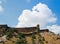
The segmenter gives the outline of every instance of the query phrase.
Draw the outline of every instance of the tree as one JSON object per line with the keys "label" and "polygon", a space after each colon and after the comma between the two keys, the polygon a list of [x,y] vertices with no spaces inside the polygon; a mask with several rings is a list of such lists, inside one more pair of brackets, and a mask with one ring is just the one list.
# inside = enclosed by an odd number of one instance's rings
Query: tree
{"label": "tree", "polygon": [[35,40],[36,38],[34,33],[32,33],[32,43],[35,44]]}
{"label": "tree", "polygon": [[14,30],[12,28],[8,28],[6,32],[4,33],[8,36],[5,38],[9,39],[13,37]]}
{"label": "tree", "polygon": [[44,40],[44,36],[43,38],[38,32],[38,41],[40,44],[44,44],[45,38]]}
{"label": "tree", "polygon": [[19,40],[17,40],[16,44],[27,44],[25,37],[25,35],[21,33],[18,33],[18,36]]}

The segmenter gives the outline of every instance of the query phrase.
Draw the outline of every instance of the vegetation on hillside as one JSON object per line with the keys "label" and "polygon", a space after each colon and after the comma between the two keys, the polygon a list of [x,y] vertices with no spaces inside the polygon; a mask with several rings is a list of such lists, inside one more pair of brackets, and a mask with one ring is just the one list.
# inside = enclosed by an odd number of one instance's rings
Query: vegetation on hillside
{"label": "vegetation on hillside", "polygon": [[19,33],[14,31],[14,29],[9,28],[4,31],[4,29],[0,30],[0,37],[4,36],[5,34],[6,36],[7,41],[6,42],[4,41],[0,41],[0,43],[5,44],[9,44],[7,43],[12,44],[60,44],[60,36],[50,32],[44,32],[34,33],[33,31],[31,35],[27,35],[23,33]]}

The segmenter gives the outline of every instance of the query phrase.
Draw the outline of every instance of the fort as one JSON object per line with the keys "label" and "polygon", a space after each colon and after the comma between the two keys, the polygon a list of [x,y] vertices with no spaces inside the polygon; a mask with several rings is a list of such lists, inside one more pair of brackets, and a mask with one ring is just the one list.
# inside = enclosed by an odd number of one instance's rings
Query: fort
{"label": "fort", "polygon": [[13,29],[14,31],[19,33],[30,34],[34,32],[35,33],[47,31],[45,32],[49,32],[49,30],[48,29],[44,29],[40,30],[39,24],[34,27],[21,27],[23,28],[19,27],[20,28],[9,27],[9,26],[5,24],[6,25],[0,25],[0,31],[2,29],[4,31],[0,32],[0,33],[4,33],[3,32],[8,30],[9,29]]}
{"label": "fort", "polygon": [[[40,29],[40,25],[38,23],[36,26],[30,27],[18,27],[20,28],[16,27],[9,27],[9,26],[5,24],[1,24],[3,25],[0,25],[0,44],[4,44],[2,43],[7,44],[18,44],[16,43],[23,44],[60,44],[60,36],[57,35],[52,32],[51,32],[47,29]],[[51,38],[51,39],[50,40],[50,38]]]}

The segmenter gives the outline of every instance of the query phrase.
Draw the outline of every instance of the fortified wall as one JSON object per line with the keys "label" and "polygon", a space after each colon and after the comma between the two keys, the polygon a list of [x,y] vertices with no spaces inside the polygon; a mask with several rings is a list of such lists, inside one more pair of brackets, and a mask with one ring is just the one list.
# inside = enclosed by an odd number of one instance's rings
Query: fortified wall
{"label": "fortified wall", "polygon": [[9,29],[13,29],[15,32],[28,34],[31,33],[35,32],[35,33],[39,32],[37,33],[41,32],[45,32],[43,31],[49,32],[49,30],[48,29],[44,29],[40,30],[39,25],[37,25],[34,27],[25,27],[21,28],[20,26],[20,28],[16,28],[10,27],[7,25],[0,25],[0,30],[4,30],[0,32],[0,33],[4,33],[4,31],[7,31]]}

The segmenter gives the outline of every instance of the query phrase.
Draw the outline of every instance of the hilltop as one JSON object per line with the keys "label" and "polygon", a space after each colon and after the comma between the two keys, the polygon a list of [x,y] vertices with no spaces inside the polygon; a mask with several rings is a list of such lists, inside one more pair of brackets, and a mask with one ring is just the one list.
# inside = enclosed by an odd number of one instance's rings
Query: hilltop
{"label": "hilltop", "polygon": [[56,33],[51,32],[47,29],[40,30],[39,25],[38,25],[34,27],[29,27],[19,28],[15,28],[9,27],[6,25],[0,25],[0,44],[60,44],[60,35],[54,34]]}

